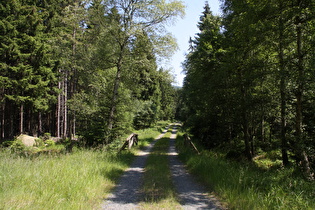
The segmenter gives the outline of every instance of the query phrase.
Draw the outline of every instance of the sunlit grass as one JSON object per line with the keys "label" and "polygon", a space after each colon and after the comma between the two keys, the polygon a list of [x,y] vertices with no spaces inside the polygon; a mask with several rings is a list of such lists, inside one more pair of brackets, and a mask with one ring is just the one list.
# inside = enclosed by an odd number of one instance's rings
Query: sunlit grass
{"label": "sunlit grass", "polygon": [[[130,151],[124,151],[118,154],[117,151],[118,146],[106,148],[103,150],[74,149],[73,153],[63,153],[56,155],[41,154],[34,156],[20,156],[16,154],[11,154],[7,148],[0,148],[0,209],[98,209],[106,196],[114,187],[116,182],[120,176],[133,160],[134,155],[133,153],[139,149],[139,146]],[[169,123],[165,122],[160,122],[153,128],[136,131],[139,135],[139,145],[145,146],[157,136],[165,127]]]}
{"label": "sunlit grass", "polygon": [[169,146],[169,138],[171,134],[168,131],[165,136],[158,141],[157,142],[148,158],[145,169],[144,184],[142,190],[144,195],[143,202],[139,205],[144,209],[180,209],[180,205],[174,189],[175,189],[171,180],[171,173],[169,167],[169,162],[168,158],[167,153]]}
{"label": "sunlit grass", "polygon": [[[227,203],[230,209],[249,209],[247,210],[257,209],[315,209],[315,184],[305,181],[302,177],[298,175],[295,168],[279,168],[268,167],[271,164],[270,160],[260,160],[258,165],[242,162],[230,161],[224,158],[219,154],[207,151],[203,151],[200,156],[188,149],[183,147],[183,137],[178,137],[177,145],[180,149],[180,158],[185,161],[190,171],[194,174],[204,183],[208,186],[209,191],[213,190]],[[264,167],[261,167],[262,164],[268,164]]]}
{"label": "sunlit grass", "polygon": [[171,123],[167,121],[161,121],[156,124],[156,125],[151,128],[135,131],[138,134],[139,142],[138,141],[139,147],[140,149],[144,148],[144,147],[149,145],[149,143],[153,141],[157,136],[163,132],[163,130]]}
{"label": "sunlit grass", "polygon": [[71,154],[63,155],[56,157],[42,155],[32,159],[18,156],[2,150],[0,153],[0,209],[92,209],[97,208],[103,200],[105,196],[114,186],[116,180],[128,165],[132,159],[132,154],[128,152],[118,155],[111,153],[104,153],[100,151],[83,150],[79,150]]}

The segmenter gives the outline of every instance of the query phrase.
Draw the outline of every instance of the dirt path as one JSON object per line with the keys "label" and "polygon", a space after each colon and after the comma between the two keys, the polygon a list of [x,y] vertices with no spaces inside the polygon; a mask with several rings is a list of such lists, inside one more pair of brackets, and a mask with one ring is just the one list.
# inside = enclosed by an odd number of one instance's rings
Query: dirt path
{"label": "dirt path", "polygon": [[170,145],[168,154],[169,156],[170,166],[173,182],[174,184],[183,209],[220,209],[218,201],[212,196],[209,196],[205,189],[198,183],[195,180],[187,171],[183,163],[179,160],[178,155],[175,148],[176,133],[177,133],[176,127],[174,127],[170,139]]}
{"label": "dirt path", "polygon": [[[185,169],[184,165],[178,158],[178,154],[175,149],[175,142],[177,130],[176,131],[176,124],[173,128],[172,134],[170,138],[170,145],[168,153],[169,157],[170,166],[173,182],[181,202],[182,208],[185,209],[221,209],[216,204],[216,199],[209,196],[206,192]],[[102,209],[136,209],[141,208],[137,205],[141,200],[140,187],[141,189],[146,160],[150,152],[157,140],[159,140],[166,133],[168,128],[161,134],[143,151],[135,158],[129,169],[127,169],[121,178],[113,193],[109,195],[107,199],[102,206]]]}
{"label": "dirt path", "polygon": [[140,202],[141,198],[140,190],[142,185],[142,180],[143,178],[145,165],[147,158],[156,142],[158,140],[164,136],[168,129],[167,127],[153,142],[151,142],[149,146],[139,153],[131,165],[125,172],[120,179],[113,193],[108,196],[105,202],[102,206],[102,209],[113,209],[117,210],[132,209],[137,209],[138,203]]}

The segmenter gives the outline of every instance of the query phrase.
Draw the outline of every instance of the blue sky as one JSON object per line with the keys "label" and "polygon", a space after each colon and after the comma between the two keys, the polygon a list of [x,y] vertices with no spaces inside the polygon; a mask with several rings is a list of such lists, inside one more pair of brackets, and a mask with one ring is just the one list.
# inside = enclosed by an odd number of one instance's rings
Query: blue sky
{"label": "blue sky", "polygon": [[[181,64],[185,59],[185,54],[187,53],[189,45],[188,42],[190,37],[194,37],[196,33],[198,33],[197,23],[198,23],[200,15],[202,14],[204,5],[206,1],[204,0],[182,0],[186,6],[186,14],[184,18],[179,20],[172,26],[168,27],[168,31],[171,32],[176,39],[179,47],[179,50],[175,53],[171,59],[169,64],[175,77],[175,85],[182,86],[183,79],[185,76],[182,72]],[[220,14],[220,0],[208,0],[209,5],[213,14],[218,15]]]}

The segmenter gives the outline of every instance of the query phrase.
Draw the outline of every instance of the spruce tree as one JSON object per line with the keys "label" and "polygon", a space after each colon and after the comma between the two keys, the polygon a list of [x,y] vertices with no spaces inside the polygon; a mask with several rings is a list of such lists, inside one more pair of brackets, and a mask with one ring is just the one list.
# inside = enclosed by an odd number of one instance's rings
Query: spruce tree
{"label": "spruce tree", "polygon": [[[39,113],[47,110],[49,105],[50,101],[54,99],[53,90],[50,88],[55,81],[55,75],[53,71],[53,65],[50,59],[50,49],[47,43],[47,37],[45,33],[45,28],[44,21],[47,17],[45,9],[37,6],[35,1],[23,2],[25,1],[6,1],[1,4],[2,15],[1,19],[3,24],[1,24],[3,28],[1,36],[2,41],[1,52],[1,66],[3,70],[1,74],[6,90],[4,94],[6,99],[13,103],[20,112],[19,123],[19,133],[25,133],[25,122],[24,117],[26,110],[28,113],[28,120],[32,119],[31,113]],[[41,129],[39,125],[38,129],[40,133]]]}

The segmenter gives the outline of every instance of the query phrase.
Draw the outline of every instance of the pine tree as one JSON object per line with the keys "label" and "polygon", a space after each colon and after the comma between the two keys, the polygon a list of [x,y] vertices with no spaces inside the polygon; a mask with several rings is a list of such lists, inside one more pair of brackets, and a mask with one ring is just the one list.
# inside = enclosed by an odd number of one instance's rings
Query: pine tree
{"label": "pine tree", "polygon": [[[50,49],[46,42],[47,38],[45,31],[44,21],[47,15],[44,9],[36,6],[35,2],[31,2],[25,3],[21,1],[7,1],[1,4],[2,24],[3,29],[1,38],[2,43],[1,50],[1,64],[2,70],[1,77],[4,81],[6,91],[4,93],[7,103],[12,103],[19,108],[20,115],[19,120],[19,133],[25,133],[25,124],[24,115],[28,112],[28,125],[32,117],[32,113],[39,113],[48,109],[49,104],[54,98],[53,91],[51,87],[55,82],[55,75],[53,71],[53,65],[50,59]],[[38,131],[41,132],[41,126],[38,126]],[[35,132],[29,129],[28,132]],[[11,134],[15,134],[14,130]]]}

